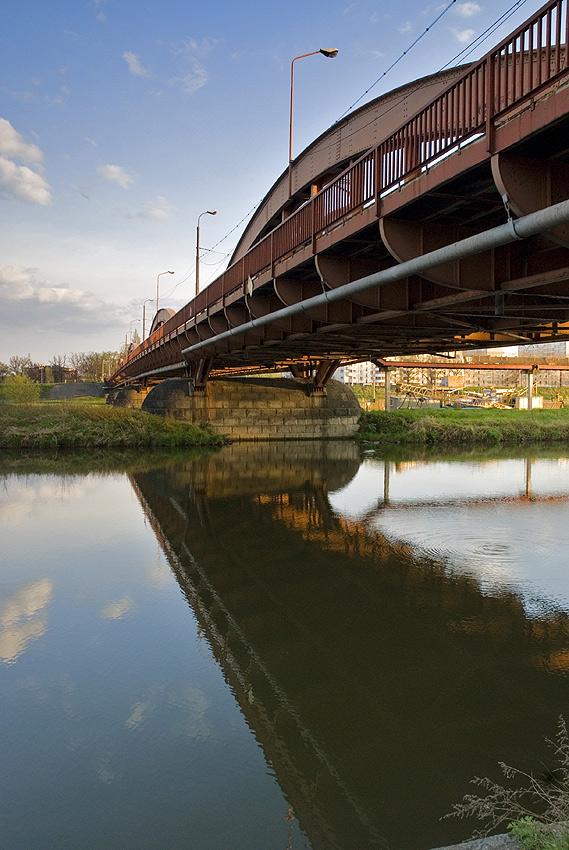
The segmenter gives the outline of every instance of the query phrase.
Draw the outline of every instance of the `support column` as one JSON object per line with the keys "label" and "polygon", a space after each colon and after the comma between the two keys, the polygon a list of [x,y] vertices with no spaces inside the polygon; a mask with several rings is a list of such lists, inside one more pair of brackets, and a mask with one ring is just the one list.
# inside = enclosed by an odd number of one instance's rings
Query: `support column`
{"label": "support column", "polygon": [[527,372],[527,392],[528,406],[528,410],[532,410],[533,406],[533,398],[534,376],[534,371],[532,370]]}
{"label": "support column", "polygon": [[389,411],[391,407],[390,381],[390,372],[389,368],[385,367],[384,369],[385,379],[385,388],[384,392],[385,404],[385,410]]}

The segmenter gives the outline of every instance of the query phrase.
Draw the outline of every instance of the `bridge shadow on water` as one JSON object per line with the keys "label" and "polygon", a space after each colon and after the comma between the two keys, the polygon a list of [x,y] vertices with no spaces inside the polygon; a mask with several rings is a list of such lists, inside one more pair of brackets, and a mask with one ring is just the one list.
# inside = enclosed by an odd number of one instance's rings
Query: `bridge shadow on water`
{"label": "bridge shadow on water", "polygon": [[444,560],[392,541],[361,521],[345,519],[332,509],[328,495],[350,483],[361,465],[359,449],[350,443],[236,444],[217,454],[130,476],[132,483],[205,637],[301,826],[315,850],[362,850],[373,847],[419,850],[465,840],[474,825],[438,819],[470,789],[469,782],[475,775],[499,777],[498,760],[527,769],[549,768],[543,737],[554,733],[558,715],[567,709],[567,665],[551,663],[569,654],[569,618],[561,611],[532,615],[525,610],[521,597],[512,591],[488,591],[474,576],[448,570]]}

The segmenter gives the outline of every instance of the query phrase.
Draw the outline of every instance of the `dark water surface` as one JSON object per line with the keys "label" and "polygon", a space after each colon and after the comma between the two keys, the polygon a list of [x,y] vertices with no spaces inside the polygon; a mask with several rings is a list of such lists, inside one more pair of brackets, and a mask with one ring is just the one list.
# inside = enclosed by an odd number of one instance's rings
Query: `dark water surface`
{"label": "dark water surface", "polygon": [[310,848],[314,850],[423,850],[468,838],[476,824],[438,819],[467,792],[475,775],[500,779],[499,760],[539,773],[555,767],[544,737],[554,737],[559,714],[569,715],[569,460],[549,452],[506,458],[480,454],[430,458],[406,452],[386,459],[347,443],[235,445],[173,462],[150,458],[127,471],[74,473],[72,464],[58,463],[62,474],[42,473],[38,465],[3,474],[0,484],[0,724],[3,745],[0,778],[0,850],[197,850]]}

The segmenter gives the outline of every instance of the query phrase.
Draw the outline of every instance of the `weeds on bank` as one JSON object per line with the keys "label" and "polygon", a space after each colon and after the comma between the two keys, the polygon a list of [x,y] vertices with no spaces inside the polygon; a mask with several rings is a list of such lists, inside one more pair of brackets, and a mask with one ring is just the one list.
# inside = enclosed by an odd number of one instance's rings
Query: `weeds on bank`
{"label": "weeds on bank", "polygon": [[542,778],[537,778],[531,773],[500,763],[504,777],[518,783],[517,787],[506,787],[488,778],[476,778],[471,782],[486,791],[485,796],[466,794],[462,802],[454,805],[452,811],[445,815],[443,819],[454,817],[463,818],[471,817],[486,822],[481,829],[474,833],[474,837],[486,836],[506,824],[512,835],[516,837],[524,850],[569,850],[569,738],[564,718],[560,716],[556,741],[546,740],[553,750],[557,760],[557,767]]}
{"label": "weeds on bank", "polygon": [[569,850],[569,833],[566,831],[561,831],[561,827],[548,825],[537,822],[531,817],[527,816],[509,825],[510,834],[517,839],[523,850]]}
{"label": "weeds on bank", "polygon": [[453,410],[447,409],[435,410],[408,409],[392,411],[366,411],[361,414],[358,437],[362,441],[416,445],[475,444],[482,445],[521,444],[533,442],[558,442],[569,441],[569,409],[524,411],[511,410]]}
{"label": "weeds on bank", "polygon": [[8,404],[0,405],[0,449],[34,449],[131,448],[144,446],[177,448],[183,446],[208,445],[221,445],[225,441],[209,429],[131,409],[117,408],[102,404],[90,405],[63,402],[59,404],[16,405]]}

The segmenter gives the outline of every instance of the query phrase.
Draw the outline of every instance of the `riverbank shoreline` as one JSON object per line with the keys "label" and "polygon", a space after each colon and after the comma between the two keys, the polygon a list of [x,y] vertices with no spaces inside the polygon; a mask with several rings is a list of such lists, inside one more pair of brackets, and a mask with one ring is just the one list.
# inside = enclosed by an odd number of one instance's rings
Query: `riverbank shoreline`
{"label": "riverbank shoreline", "polygon": [[22,404],[0,404],[0,450],[51,450],[56,449],[75,450],[94,449],[176,448],[202,446],[221,446],[227,442],[223,437],[214,433],[212,429],[157,416],[137,410],[111,407],[105,404],[103,399],[84,399],[79,401],[46,402],[28,405]]}
{"label": "riverbank shoreline", "polygon": [[[215,433],[211,426],[203,425],[198,426],[169,417],[160,416],[137,409],[106,405],[103,398],[83,398],[70,400],[46,401],[33,404],[0,404],[0,450],[91,449],[128,449],[160,447],[175,448],[202,446],[222,446],[229,442],[225,435]],[[362,411],[358,429],[349,439],[375,446],[406,446],[425,449],[479,447],[558,445],[569,441],[569,409],[524,411],[510,410],[399,409],[394,411]]]}
{"label": "riverbank shoreline", "polygon": [[478,445],[482,446],[540,444],[557,444],[569,441],[569,409],[532,411],[491,409],[401,409],[392,411],[363,411],[356,439],[361,442],[426,446]]}
{"label": "riverbank shoreline", "polygon": [[468,841],[458,844],[437,848],[434,850],[520,850],[520,843],[514,838],[505,834],[500,835],[492,836]]}

